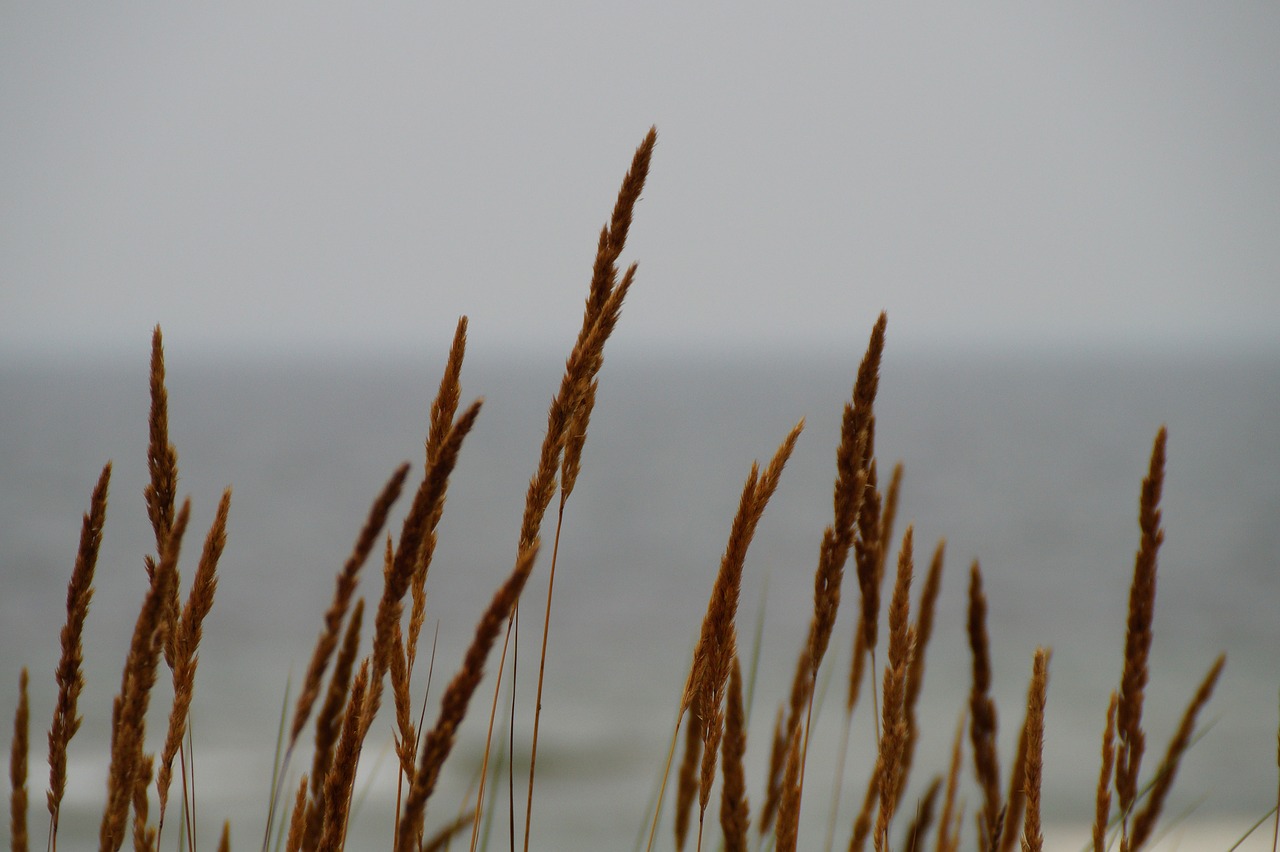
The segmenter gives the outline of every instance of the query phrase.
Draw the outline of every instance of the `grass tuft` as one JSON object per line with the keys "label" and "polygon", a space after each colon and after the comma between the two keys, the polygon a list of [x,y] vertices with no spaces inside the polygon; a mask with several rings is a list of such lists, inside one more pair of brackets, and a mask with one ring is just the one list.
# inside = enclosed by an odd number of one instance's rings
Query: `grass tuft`
{"label": "grass tuft", "polygon": [[[953,697],[961,711],[950,750],[918,755],[924,741],[917,717],[941,586],[945,544],[935,546],[913,618],[915,525],[905,525],[886,607],[881,595],[904,483],[903,464],[886,467],[876,458],[876,400],[888,318],[878,315],[841,416],[830,519],[819,524],[812,613],[771,733],[763,778],[748,779],[749,716],[763,638],[760,610],[745,684],[736,623],[748,552],[805,424],[803,419],[787,434],[767,465],[753,464],[743,487],[689,663],[648,828],[650,849],[661,827],[676,849],[688,847],[697,802],[696,849],[807,848],[799,839],[808,751],[821,746],[814,705],[821,707],[832,666],[817,677],[832,641],[850,642],[852,652],[835,778],[819,795],[827,809],[825,848],[903,850],[1040,852],[1046,843],[1042,824],[1049,651],[1036,649],[1022,727],[1002,792],[986,592],[977,561],[968,574],[966,636],[973,660],[967,694]],[[565,508],[582,472],[588,426],[601,397],[603,354],[638,270],[619,264],[652,161],[657,132],[651,129],[635,152],[611,213],[598,237],[583,319],[547,413],[547,429],[528,486],[512,566],[481,613],[458,669],[441,694],[434,721],[413,717],[415,661],[428,610],[427,582],[451,476],[483,402],[461,407],[461,374],[469,327],[465,316],[458,321],[436,397],[429,408],[422,474],[397,536],[387,531],[389,515],[405,486],[412,466],[400,465],[374,500],[336,582],[291,715],[285,692],[262,850],[268,849],[280,802],[276,849],[341,850],[347,843],[359,764],[389,675],[394,718],[387,724],[397,792],[383,810],[397,852],[444,848],[470,825],[473,845],[482,844],[499,808],[496,783],[487,789],[489,745],[460,811],[428,825],[428,809],[495,648],[502,642],[488,729],[491,738],[511,641],[510,721],[497,761],[514,767],[519,601],[538,562],[547,511],[558,494],[531,738],[523,844],[528,850],[553,593]],[[111,741],[98,848],[117,851],[129,837],[137,850],[159,848],[177,761],[182,788],[178,848],[197,848],[192,705],[200,639],[219,584],[218,563],[227,540],[231,491],[223,494],[182,607],[178,557],[192,515],[191,500],[178,501],[177,451],[170,441],[163,339],[157,325],[152,336],[145,505],[157,552],[142,557],[148,576],[111,713]],[[1148,738],[1142,721],[1151,652],[1167,434],[1157,432],[1139,500],[1139,539],[1130,589],[1120,679],[1106,712],[1092,822],[1093,852],[1150,847],[1182,759],[1198,737],[1197,722],[1220,680],[1226,657],[1218,656],[1191,697],[1155,773],[1141,774]],[[93,488],[68,589],[49,745],[49,850],[57,848],[72,740],[80,726],[84,634],[104,526],[112,465],[107,463]],[[27,850],[28,674],[21,671],[10,762],[10,848]],[[845,802],[845,761],[853,714],[864,690],[871,694],[877,748],[859,797]],[[149,752],[146,720],[162,658],[171,669],[173,689],[161,748]],[[369,655],[361,658],[367,604],[355,594],[365,562],[383,540],[382,591],[370,609]],[[287,765],[314,715],[309,771],[294,780]],[[667,783],[681,731],[685,737],[669,828],[661,821]],[[507,789],[507,845],[517,847],[515,780]],[[837,637],[839,608],[849,592],[856,594],[848,637]],[[977,794],[969,821],[961,768],[970,760]],[[930,766],[922,794],[908,783],[916,765]],[[876,672],[880,620],[887,626],[883,672]],[[760,784],[754,839],[747,789]],[[231,822],[222,821],[216,848],[230,850]],[[858,811],[851,824],[840,822],[841,808]],[[892,470],[883,493],[878,475]]]}

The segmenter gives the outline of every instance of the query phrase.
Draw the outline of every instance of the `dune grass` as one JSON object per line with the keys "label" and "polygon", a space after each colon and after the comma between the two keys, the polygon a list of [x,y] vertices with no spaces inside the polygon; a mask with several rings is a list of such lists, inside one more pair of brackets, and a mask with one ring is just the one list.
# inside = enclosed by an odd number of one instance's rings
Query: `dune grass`
{"label": "dune grass", "polygon": [[[915,609],[911,603],[917,545],[913,528],[893,530],[903,467],[896,464],[882,492],[876,448],[875,402],[888,317],[875,321],[845,409],[836,453],[831,519],[819,538],[811,620],[775,725],[766,777],[745,777],[748,714],[737,629],[739,595],[749,547],[805,424],[797,423],[767,464],[749,470],[700,630],[690,625],[692,652],[669,738],[655,730],[654,768],[663,768],[660,791],[646,819],[649,848],[746,849],[922,849],[1038,852],[1042,847],[1041,791],[1045,721],[1052,718],[1049,650],[1035,650],[1016,754],[999,756],[983,575],[976,561],[969,570],[967,636],[972,659],[970,692],[955,699],[959,714],[953,748],[942,754],[917,756],[917,714],[946,550],[936,544]],[[422,468],[398,537],[385,531],[390,514],[410,482],[411,464],[396,469],[376,498],[342,567],[292,710],[282,717],[279,765],[266,803],[262,849],[344,849],[359,760],[390,679],[398,792],[393,802],[375,802],[392,827],[398,851],[484,845],[481,820],[505,804],[510,823],[504,847],[539,848],[535,801],[538,738],[547,655],[561,529],[581,465],[605,349],[638,269],[618,266],[650,165],[657,134],[651,130],[636,152],[609,220],[601,229],[581,326],[547,415],[546,433],[529,484],[509,573],[479,617],[461,664],[441,691],[435,716],[427,723],[427,698],[414,700],[426,607],[426,585],[453,470],[483,403],[460,404],[468,324],[460,319],[431,411]],[[179,565],[191,504],[178,502],[178,454],[169,440],[164,348],[158,326],[153,334],[146,504],[156,550],[143,558],[150,582],[139,611],[113,708],[110,759],[99,836],[99,849],[196,848],[193,761],[188,727],[203,621],[212,611],[231,513],[231,491],[223,494],[183,604]],[[1092,837],[1094,852],[1138,850],[1151,842],[1180,763],[1226,661],[1219,656],[1193,696],[1155,771],[1144,767],[1147,739],[1143,716],[1160,544],[1166,432],[1159,429],[1140,494],[1139,535],[1115,693],[1098,714],[1103,730]],[[495,652],[500,656],[488,717],[488,739],[511,735],[495,727],[509,644],[518,634],[520,594],[544,564],[549,592],[539,628],[541,644],[523,821],[517,830],[515,789],[488,796],[490,741],[477,784],[462,811],[430,809],[442,771]],[[83,639],[113,469],[107,463],[91,494],[69,587],[56,681],[59,691],[48,730],[47,849],[57,849],[68,754],[81,721]],[[835,778],[806,779],[816,693],[842,601],[856,615]],[[23,670],[11,749],[11,849],[27,850],[31,828],[27,804],[30,704]],[[844,757],[854,707],[870,699],[876,723],[877,757],[863,779],[845,777]],[[151,690],[161,675],[172,679],[173,697],[163,738],[148,732]],[[376,606],[355,595],[363,568],[380,548],[384,583]],[[825,808],[826,837],[799,837],[804,806]],[[310,754],[296,788],[281,788],[310,725]],[[910,774],[920,764],[933,771],[918,802],[902,801]],[[959,789],[962,767],[970,766],[978,799],[966,804]],[[547,511],[558,496],[553,544],[542,546]],[[231,849],[230,825],[223,822],[218,848]],[[357,657],[366,626],[371,634],[371,653]],[[158,761],[147,742],[161,743]]]}

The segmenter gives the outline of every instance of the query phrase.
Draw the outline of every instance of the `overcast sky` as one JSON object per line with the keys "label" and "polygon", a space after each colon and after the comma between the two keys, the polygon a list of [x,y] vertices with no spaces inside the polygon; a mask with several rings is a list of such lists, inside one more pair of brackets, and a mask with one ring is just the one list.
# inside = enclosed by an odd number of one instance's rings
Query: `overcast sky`
{"label": "overcast sky", "polygon": [[617,337],[621,347],[838,347],[844,353],[886,308],[896,341],[939,346],[1280,350],[1280,3],[859,4],[617,3],[419,3],[73,4],[4,2],[0,7],[0,351],[8,357],[145,351],[151,325],[162,323],[169,345],[210,352],[391,351],[446,340],[458,314],[471,315],[473,341],[568,345],[578,322],[596,239],[635,147],[652,123],[660,130],[652,171],[624,259],[640,261],[639,276]]}

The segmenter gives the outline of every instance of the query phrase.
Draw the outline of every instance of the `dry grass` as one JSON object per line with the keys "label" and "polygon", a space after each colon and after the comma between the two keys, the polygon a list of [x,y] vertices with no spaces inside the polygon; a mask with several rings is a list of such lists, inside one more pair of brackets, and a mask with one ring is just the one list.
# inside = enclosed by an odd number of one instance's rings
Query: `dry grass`
{"label": "dry grass", "polygon": [[1152,628],[1156,590],[1156,555],[1164,537],[1159,507],[1164,475],[1166,432],[1162,427],[1155,440],[1148,474],[1143,482],[1140,500],[1139,523],[1141,534],[1130,592],[1127,628],[1117,710],[1117,744],[1115,782],[1119,806],[1126,824],[1136,802],[1139,770],[1145,749],[1145,735],[1141,724],[1146,685],[1149,678],[1148,662],[1152,640]]}
{"label": "dry grass", "polygon": [[325,817],[325,801],[323,787],[332,765],[334,750],[337,744],[359,645],[359,636],[363,618],[364,600],[360,599],[353,610],[322,709],[317,719],[315,734],[315,746],[311,771],[311,800],[307,802],[303,836],[306,840],[305,846],[312,848],[318,841]]}
{"label": "dry grass", "polygon": [[177,638],[173,645],[173,679],[174,697],[157,780],[157,788],[160,812],[158,828],[162,831],[174,758],[182,744],[194,691],[194,682],[198,659],[196,652],[201,638],[203,620],[212,607],[217,585],[217,564],[226,543],[226,533],[231,493],[229,488],[221,499],[213,525],[208,534],[188,599],[177,625]]}
{"label": "dry grass", "polygon": [[81,725],[81,719],[78,713],[78,700],[85,683],[81,667],[83,660],[83,631],[93,593],[93,579],[105,521],[111,465],[107,462],[92,493],[89,512],[84,516],[78,550],[67,593],[67,619],[61,633],[61,657],[55,673],[58,691],[51,729],[48,735],[50,778],[47,800],[50,817],[51,846],[55,849],[61,802],[65,792],[67,752],[69,744]]}
{"label": "dry grass", "polygon": [[[913,620],[914,527],[907,526],[897,553],[893,587],[883,615],[880,596],[905,476],[897,463],[881,493],[874,409],[887,323],[880,314],[843,412],[836,458],[831,520],[819,537],[812,613],[771,738],[755,837],[751,837],[746,754],[750,728],[739,659],[738,606],[749,547],[800,436],[803,420],[786,436],[767,466],[753,465],[744,485],[704,616],[682,688],[661,791],[651,817],[650,845],[662,821],[666,778],[683,723],[686,751],[676,778],[671,836],[677,849],[688,844],[695,799],[698,807],[697,847],[812,849],[800,836],[807,754],[814,741],[818,673],[837,631],[846,568],[852,563],[858,600],[847,609],[852,652],[836,777],[832,779],[826,845],[879,851],[972,848],[1037,852],[1043,847],[1042,800],[1049,652],[1036,650],[1018,749],[1002,792],[986,594],[976,561],[969,575],[967,634],[973,665],[952,749],[939,755],[916,754],[922,739],[917,715],[943,575],[943,543],[933,553]],[[394,802],[379,803],[400,851],[444,848],[469,825],[476,829],[495,800],[484,796],[490,752],[463,809],[427,826],[427,809],[495,647],[511,639],[518,603],[537,562],[546,512],[560,495],[543,625],[523,843],[528,848],[552,595],[565,508],[583,467],[586,436],[598,395],[603,353],[638,269],[618,266],[655,149],[652,130],[638,148],[599,239],[580,330],[547,414],[547,429],[527,490],[512,567],[481,614],[457,672],[443,691],[434,721],[426,725],[426,698],[417,699],[413,676],[428,605],[426,584],[452,472],[482,404],[459,407],[468,322],[459,321],[429,418],[422,475],[398,535],[386,537],[382,592],[373,611],[370,655],[360,658],[366,602],[355,595],[363,566],[378,543],[411,469],[402,465],[377,495],[338,578],[290,718],[281,720],[285,768],[319,701],[309,772],[294,780],[283,770],[269,796],[266,850],[282,789],[294,790],[279,818],[284,849],[343,849],[350,824],[357,770],[389,674],[395,715],[391,738],[399,785]],[[230,491],[218,507],[184,606],[180,605],[179,551],[192,514],[189,501],[178,504],[177,454],[169,437],[163,346],[158,326],[153,333],[146,506],[157,554],[144,557],[149,577],[112,712],[112,733],[99,847],[115,851],[131,836],[136,850],[158,848],[176,765],[183,791],[180,848],[196,848],[189,722],[203,621],[212,609],[229,519]],[[1225,664],[1219,656],[1192,697],[1156,771],[1143,778],[1143,704],[1149,673],[1166,436],[1160,429],[1140,493],[1139,529],[1120,680],[1106,714],[1092,835],[1095,852],[1115,842],[1122,852],[1148,846],[1179,767]],[[93,489],[68,590],[49,746],[48,848],[56,849],[71,741],[80,726],[83,642],[112,471],[107,464]],[[850,725],[870,666],[877,752],[856,802],[842,797]],[[27,849],[28,683],[23,670],[10,760],[11,849]],[[147,712],[162,657],[172,668],[173,696],[159,758],[147,750]],[[926,762],[932,770],[917,801],[904,798],[914,766]],[[970,760],[978,793],[968,822],[961,767]],[[884,669],[875,671],[881,615],[888,627]],[[510,847],[516,848],[515,793],[510,789]],[[492,728],[504,667],[500,662],[489,719]],[[862,806],[842,834],[840,809]],[[719,821],[710,818],[719,763]],[[223,823],[217,848],[230,849],[230,825]]]}
{"label": "dry grass", "polygon": [[363,739],[364,715],[368,705],[366,698],[369,681],[369,660],[362,663],[352,685],[335,754],[324,783],[324,814],[320,841],[317,848],[321,850],[338,850],[342,845],[353,787]]}
{"label": "dry grass", "polygon": [[324,627],[314,649],[295,708],[288,741],[289,748],[293,747],[309,718],[312,707],[320,692],[325,671],[338,642],[338,638],[356,588],[360,572],[385,524],[392,505],[398,498],[409,470],[407,462],[398,469],[376,499],[351,553],[337,577],[333,601],[324,616]]}
{"label": "dry grass", "polygon": [[458,727],[465,716],[471,697],[482,678],[484,663],[504,622],[508,619],[530,574],[539,549],[539,544],[536,538],[522,553],[510,576],[496,593],[477,626],[473,640],[465,655],[463,666],[446,689],[437,722],[426,738],[422,755],[398,822],[396,835],[398,852],[410,852],[419,843],[427,800],[434,790],[444,763],[452,750]]}
{"label": "dry grass", "polygon": [[730,676],[726,705],[724,738],[722,743],[723,777],[720,817],[726,852],[746,852],[750,820],[743,761],[746,748],[746,722],[744,713],[741,670],[738,659],[735,655]]}
{"label": "dry grass", "polygon": [[125,666],[121,690],[113,705],[111,759],[108,771],[108,795],[100,829],[100,844],[103,849],[118,850],[125,839],[127,815],[144,762],[145,726],[151,690],[156,681],[157,669],[170,625],[165,615],[172,588],[177,582],[177,563],[180,546],[189,517],[190,504],[187,500],[177,515],[165,539],[163,551],[137,620]]}
{"label": "dry grass", "polygon": [[1105,852],[1106,846],[1105,838],[1111,806],[1111,782],[1113,775],[1115,759],[1115,721],[1118,699],[1117,695],[1114,691],[1111,695],[1106,717],[1101,752],[1102,759],[1095,799],[1095,816],[1091,836],[1095,852]]}
{"label": "dry grass", "polygon": [[764,471],[760,473],[754,463],[747,480],[702,625],[680,711],[691,710],[699,720],[702,731],[702,766],[699,791],[700,825],[708,803],[723,726],[723,704],[732,662],[737,650],[735,622],[746,555],[758,524],[779,483],[781,474],[803,427],[803,420],[789,433]]}
{"label": "dry grass", "polygon": [[696,714],[691,714],[685,727],[685,734],[683,758],[678,769],[674,823],[675,844],[677,850],[683,849],[687,840],[694,801],[698,795],[702,745],[702,719]]}
{"label": "dry grass", "polygon": [[901,781],[896,795],[901,796],[902,786],[910,772],[919,731],[915,709],[922,690],[925,668],[925,652],[932,634],[937,601],[940,590],[946,543],[940,540],[934,551],[922,590],[914,629],[914,649],[908,668],[903,707],[906,735],[900,760],[902,765],[900,776]]}
{"label": "dry grass", "polygon": [[873,841],[877,852],[884,852],[888,843],[888,827],[896,810],[903,766],[902,755],[907,735],[904,701],[907,670],[913,653],[914,631],[909,623],[909,596],[913,570],[913,529],[908,527],[901,547],[894,589],[889,611],[889,648],[883,688],[881,737],[875,773],[879,799],[879,809]]}
{"label": "dry grass", "polygon": [[1130,848],[1139,848],[1150,836],[1175,778],[1181,759],[1189,745],[1194,732],[1197,716],[1211,696],[1226,662],[1225,655],[1220,655],[1205,676],[1184,713],[1156,773],[1155,779],[1144,806],[1135,817],[1129,842]]}
{"label": "dry grass", "polygon": [[986,626],[987,601],[983,591],[981,570],[976,560],[971,567],[969,593],[968,636],[973,659],[973,671],[969,705],[970,729],[975,777],[983,797],[979,821],[979,849],[998,849],[995,834],[1002,829],[998,757],[996,752],[997,712],[990,694],[992,676],[989,641]]}
{"label": "dry grass", "polygon": [[[1043,845],[1043,836],[1041,832],[1041,803],[1046,695],[1047,691],[1049,654],[1044,648],[1038,648],[1034,654],[1033,675],[1028,694],[1027,720],[1024,727],[1025,757],[1025,768],[1020,774],[1024,779],[1026,806],[1022,845],[1023,852],[1041,852]],[[1012,831],[1013,827],[1006,822],[1005,831]]]}
{"label": "dry grass", "polygon": [[[156,541],[157,559],[164,553],[167,539],[174,524],[178,474],[176,450],[169,440],[168,429],[168,406],[162,336],[159,325],[153,329],[150,379],[151,401],[148,456],[150,483],[144,490],[144,496]],[[172,669],[177,621],[179,614],[179,585],[176,579],[168,588],[168,595],[164,603],[162,617],[166,626],[164,649],[166,662]],[[152,584],[156,583],[155,563],[148,558],[147,567]]]}

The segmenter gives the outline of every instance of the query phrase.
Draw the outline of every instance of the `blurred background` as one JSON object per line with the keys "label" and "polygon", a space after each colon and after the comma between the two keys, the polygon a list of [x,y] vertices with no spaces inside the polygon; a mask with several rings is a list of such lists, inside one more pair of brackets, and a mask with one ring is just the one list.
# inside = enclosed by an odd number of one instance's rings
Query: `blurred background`
{"label": "blurred background", "polygon": [[[915,523],[920,564],[944,535],[949,559],[922,709],[926,730],[912,792],[943,768],[969,680],[963,636],[965,573],[977,557],[987,578],[1005,775],[1036,644],[1054,646],[1048,712],[1046,808],[1063,835],[1089,820],[1107,695],[1118,680],[1140,484],[1157,427],[1168,423],[1170,456],[1146,766],[1153,769],[1186,701],[1218,651],[1229,663],[1168,811],[1197,825],[1248,824],[1274,803],[1280,532],[1280,96],[1280,10],[1269,4],[1032,7],[811,4],[800,10],[738,5],[353,6],[291,3],[208,8],[4,6],[0,11],[0,695],[11,705],[21,665],[32,668],[32,742],[49,723],[59,628],[81,514],[103,462],[116,463],[89,638],[84,728],[72,748],[72,829],[92,838],[101,801],[110,708],[152,545],[143,507],[149,332],[162,324],[170,368],[171,435],[201,537],[224,486],[235,486],[220,596],[207,625],[193,713],[205,841],[229,815],[237,840],[261,836],[279,706],[289,672],[300,677],[338,569],[373,497],[399,461],[419,458],[428,408],[458,315],[472,321],[463,393],[488,400],[456,475],[429,590],[440,629],[434,699],[512,558],[523,498],[560,370],[578,325],[598,233],[635,147],[652,124],[660,138],[623,262],[640,261],[637,281],[609,350],[581,481],[566,517],[539,763],[534,846],[626,849],[641,826],[718,558],[751,459],[768,457],[799,416],[810,422],[749,557],[739,633],[762,648],[748,755],[752,802],[758,801],[770,727],[806,627],[818,540],[827,521],[840,410],[878,311],[890,315],[877,436],[882,469],[906,462],[901,521]],[[830,696],[815,731],[832,745],[810,756],[804,836],[823,836],[853,618],[844,612],[833,647]],[[395,775],[374,727],[355,836],[383,844]],[[480,751],[489,692],[473,712],[432,821],[454,814]],[[857,713],[840,825],[851,822],[872,751],[869,705]],[[537,630],[526,627],[520,648],[517,752],[531,724]],[[40,828],[41,752],[32,754],[33,826]],[[541,612],[546,564],[530,581],[530,611]],[[380,594],[375,570],[361,592]]]}

